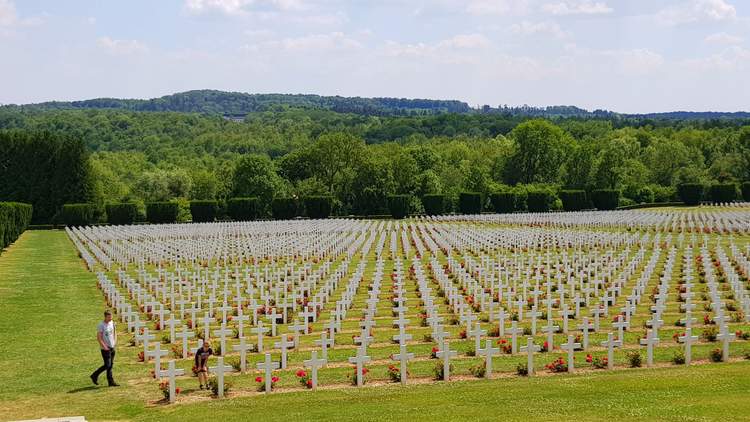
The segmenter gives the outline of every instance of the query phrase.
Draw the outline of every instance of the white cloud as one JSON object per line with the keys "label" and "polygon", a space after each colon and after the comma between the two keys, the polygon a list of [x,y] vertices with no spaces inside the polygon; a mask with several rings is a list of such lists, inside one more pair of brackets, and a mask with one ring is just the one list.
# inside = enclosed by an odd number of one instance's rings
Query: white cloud
{"label": "white cloud", "polygon": [[690,71],[746,71],[750,70],[750,50],[737,46],[730,46],[720,53],[703,58],[685,60],[681,64]]}
{"label": "white cloud", "polygon": [[538,23],[524,21],[520,23],[511,25],[509,29],[511,33],[530,36],[531,35],[550,35],[559,38],[566,38],[569,34],[560,27],[559,24],[552,22],[536,22]]}
{"label": "white cloud", "polygon": [[185,7],[190,13],[198,14],[218,11],[227,15],[234,16],[244,15],[253,10],[305,11],[312,8],[308,1],[304,0],[185,0]]}
{"label": "white cloud", "polygon": [[18,22],[18,16],[16,11],[15,6],[11,1],[7,0],[0,0],[0,26],[12,26]]}
{"label": "white cloud", "polygon": [[738,36],[728,34],[725,32],[721,32],[719,33],[711,34],[704,39],[704,42],[708,43],[721,44],[739,44],[743,42],[743,38]]}
{"label": "white cloud", "polygon": [[656,14],[657,21],[663,24],[672,26],[702,21],[713,21],[717,22],[733,20],[737,18],[737,12],[734,6],[728,3],[724,0],[691,0],[681,2],[674,6],[662,10]]}
{"label": "white cloud", "polygon": [[139,54],[148,52],[148,47],[144,44],[136,40],[118,40],[107,37],[102,37],[97,40],[97,45],[106,52],[113,55],[126,55]]}
{"label": "white cloud", "polygon": [[363,47],[361,43],[355,39],[348,36],[341,32],[333,32],[326,34],[314,34],[298,37],[291,37],[278,40],[272,40],[254,44],[248,44],[241,47],[241,50],[249,52],[258,52],[262,51],[271,52],[286,51],[300,53],[318,53],[334,51],[351,50],[359,49]]}
{"label": "white cloud", "polygon": [[471,49],[488,47],[492,44],[490,42],[484,35],[474,33],[476,34],[463,34],[457,35],[449,39],[444,40],[437,44],[437,48]]}
{"label": "white cloud", "polygon": [[471,14],[476,15],[498,15],[521,14],[528,13],[530,7],[529,0],[469,0],[466,6],[466,11]]}
{"label": "white cloud", "polygon": [[554,15],[585,15],[608,14],[613,12],[612,8],[608,6],[606,2],[601,1],[581,0],[568,0],[544,4],[541,10]]}

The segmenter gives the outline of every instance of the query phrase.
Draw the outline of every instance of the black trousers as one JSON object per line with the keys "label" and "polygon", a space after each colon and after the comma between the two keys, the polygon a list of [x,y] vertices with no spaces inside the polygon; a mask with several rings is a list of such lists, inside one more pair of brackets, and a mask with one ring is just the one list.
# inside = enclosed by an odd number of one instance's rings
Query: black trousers
{"label": "black trousers", "polygon": [[103,361],[103,365],[95,371],[92,375],[96,380],[101,373],[106,371],[107,378],[108,384],[112,385],[115,383],[112,372],[113,364],[114,366],[115,351],[114,349],[106,350],[101,349],[101,353]]}

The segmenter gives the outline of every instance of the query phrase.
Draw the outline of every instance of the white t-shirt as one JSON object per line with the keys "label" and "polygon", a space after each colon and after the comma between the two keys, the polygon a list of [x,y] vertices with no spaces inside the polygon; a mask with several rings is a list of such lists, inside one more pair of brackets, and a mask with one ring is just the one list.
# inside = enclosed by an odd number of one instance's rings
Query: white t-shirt
{"label": "white t-shirt", "polygon": [[97,332],[102,334],[102,338],[104,342],[110,349],[115,347],[115,329],[113,320],[108,323],[106,323],[103,321],[99,323],[97,328]]}

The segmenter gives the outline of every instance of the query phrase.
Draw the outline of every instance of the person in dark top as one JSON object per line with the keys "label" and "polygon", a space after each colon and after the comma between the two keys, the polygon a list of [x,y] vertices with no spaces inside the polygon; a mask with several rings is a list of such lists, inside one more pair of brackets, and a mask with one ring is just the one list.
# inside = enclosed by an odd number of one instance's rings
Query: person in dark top
{"label": "person in dark top", "polygon": [[208,360],[211,355],[213,355],[213,351],[210,345],[210,342],[206,340],[203,343],[202,347],[197,350],[195,356],[194,368],[199,380],[200,385],[200,389],[208,388],[207,380],[208,376]]}

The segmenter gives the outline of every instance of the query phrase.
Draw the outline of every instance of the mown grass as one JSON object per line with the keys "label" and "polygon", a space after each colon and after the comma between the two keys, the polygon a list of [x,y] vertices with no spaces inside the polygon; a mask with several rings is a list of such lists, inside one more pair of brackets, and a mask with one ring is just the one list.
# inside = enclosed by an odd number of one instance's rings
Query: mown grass
{"label": "mown grass", "polygon": [[[146,369],[134,359],[135,349],[122,347],[114,368],[121,388],[93,387],[86,376],[101,363],[94,337],[94,328],[105,306],[92,274],[85,270],[64,233],[57,231],[34,231],[25,233],[0,259],[0,338],[5,366],[4,376],[0,381],[0,420],[84,414],[90,420],[277,420],[284,417],[299,420],[457,420],[562,420],[644,419],[675,420],[750,419],[750,362],[702,365],[689,368],[677,367],[588,372],[572,375],[547,376],[532,379],[513,377],[503,379],[388,386],[280,393],[214,400],[192,395],[173,406],[152,404],[159,394],[155,381],[145,379]],[[413,372],[429,372],[428,362],[415,362]],[[522,361],[522,356],[496,362],[496,371],[504,367],[503,362]],[[242,376],[243,382],[252,385],[251,376]],[[187,388],[194,380],[182,380],[180,384]]]}

